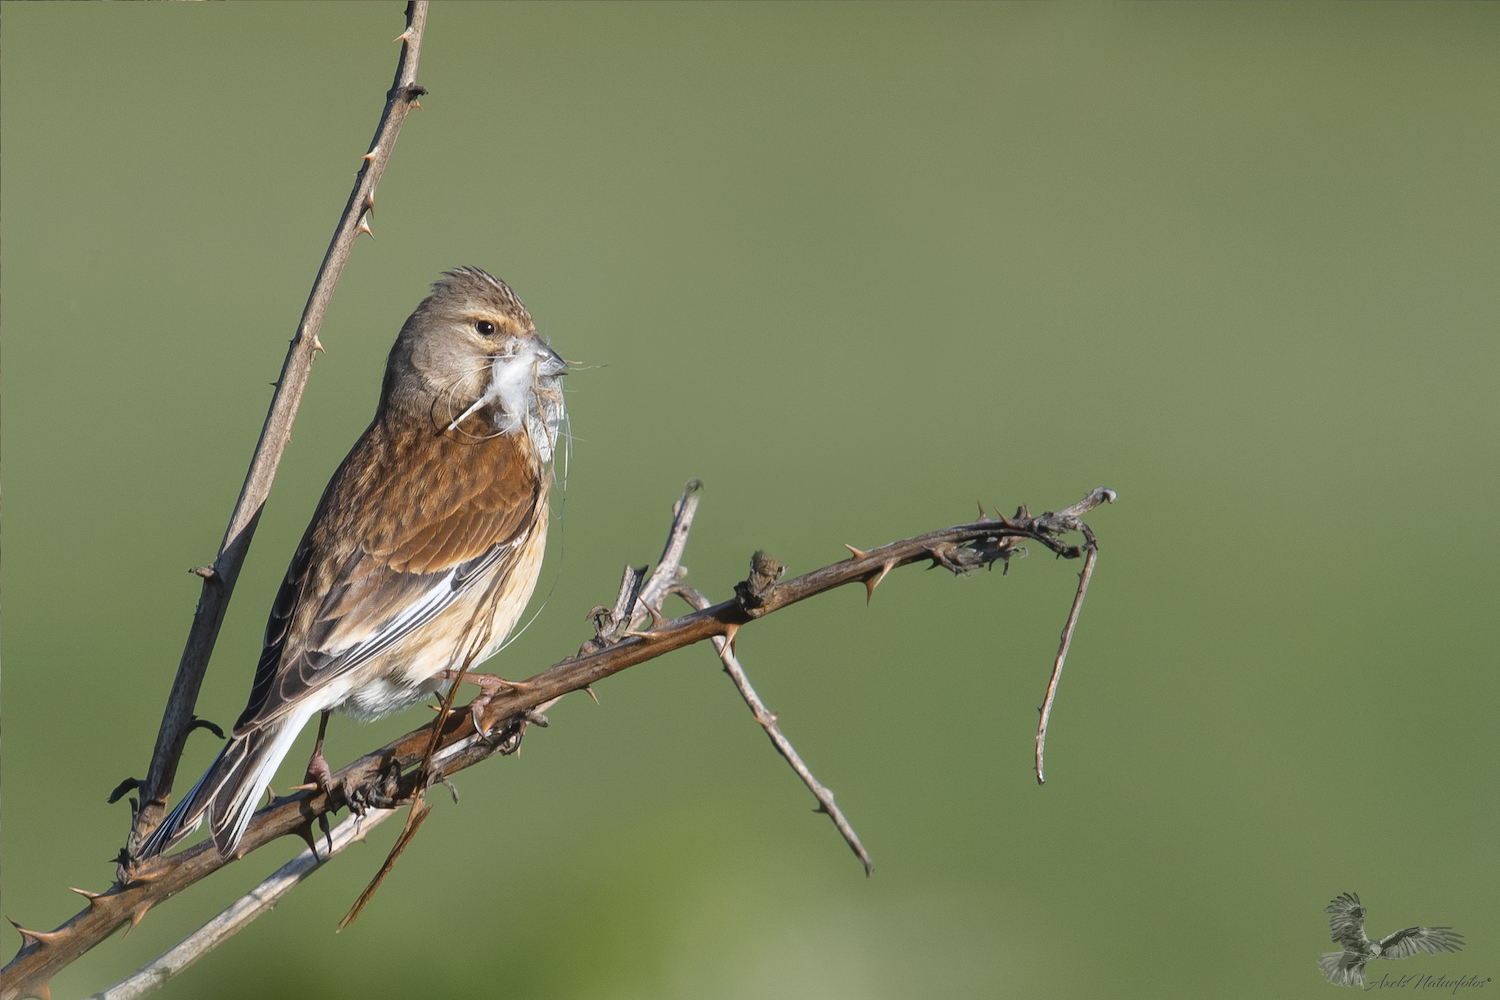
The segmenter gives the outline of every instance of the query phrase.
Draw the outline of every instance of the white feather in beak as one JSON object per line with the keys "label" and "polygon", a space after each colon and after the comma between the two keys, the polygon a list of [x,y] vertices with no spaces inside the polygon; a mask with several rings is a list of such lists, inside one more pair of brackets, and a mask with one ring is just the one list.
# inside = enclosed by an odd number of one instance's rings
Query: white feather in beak
{"label": "white feather in beak", "polygon": [[544,464],[552,460],[565,414],[561,378],[568,366],[557,354],[539,340],[527,338],[515,341],[511,353],[493,356],[491,363],[491,379],[483,394],[447,427],[450,432],[467,417],[488,404],[497,403],[494,421],[495,431],[513,435],[524,428]]}

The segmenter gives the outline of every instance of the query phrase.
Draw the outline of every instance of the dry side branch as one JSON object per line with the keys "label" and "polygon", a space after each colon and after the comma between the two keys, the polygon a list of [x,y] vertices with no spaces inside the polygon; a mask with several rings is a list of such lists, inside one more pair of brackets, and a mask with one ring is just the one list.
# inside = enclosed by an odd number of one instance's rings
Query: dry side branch
{"label": "dry side branch", "polygon": [[[780,729],[778,715],[769,711],[754,689],[734,650],[732,639],[716,635],[712,641],[724,667],[758,724],[762,726],[774,746],[817,799],[820,811],[828,814],[838,830],[863,865],[867,878],[873,871],[873,862],[853,828],[835,802],[833,792],[819,782]],[[710,606],[710,600],[696,589],[680,584],[674,591],[696,609],[702,610]]]}
{"label": "dry side branch", "polygon": [[[1060,639],[1060,644],[1043,703],[1039,711],[1039,721],[1035,751],[1035,771],[1038,784],[1045,784],[1044,769],[1044,752],[1047,729],[1066,657],[1098,555],[1097,541],[1091,529],[1079,520],[1076,529],[1084,535],[1087,543],[1084,566],[1079,575],[1079,585]],[[1107,499],[1112,502],[1114,493],[1108,491]],[[1073,521],[1077,520],[1076,514],[1072,514]],[[1068,511],[1063,516],[1070,516]]]}
{"label": "dry side branch", "polygon": [[[535,712],[565,695],[632,666],[706,639],[723,639],[728,649],[738,628],[800,601],[856,581],[871,588],[893,569],[915,563],[945,567],[959,576],[1000,561],[1004,565],[1024,541],[1038,544],[1067,559],[1093,553],[1097,546],[1081,515],[1115,496],[1102,488],[1063,512],[982,519],[884,545],[785,581],[776,562],[757,552],[749,579],[736,586],[736,597],[668,620],[649,598],[683,590],[680,557],[698,500],[690,488],[674,509],[674,524],[663,561],[649,579],[628,566],[615,607],[594,609],[598,634],[575,655],[495,696],[484,708],[478,732],[470,711],[456,712],[408,734],[336,772],[334,787],[360,790],[365,800],[387,807],[412,801],[419,791],[417,769],[437,735],[428,785],[499,753],[513,752]],[[23,931],[24,947],[3,971],[0,999],[45,995],[47,978],[124,924],[137,922],[148,910],[227,864],[207,839],[179,852],[121,868],[121,878],[104,894],[86,893],[90,906],[53,932]],[[297,834],[312,844],[316,820],[346,804],[324,792],[302,792],[276,799],[255,815],[239,847],[241,857],[286,834]],[[839,823],[831,801],[803,765],[798,772]],[[1078,615],[1079,589],[1050,691]],[[868,861],[846,821],[839,828],[864,861]],[[1073,530],[1084,533],[1086,546],[1067,544],[1062,537]],[[745,697],[759,718],[764,709],[752,692]],[[790,746],[772,736],[773,742],[792,761]]]}
{"label": "dry side branch", "polygon": [[[713,603],[702,593],[680,582],[687,575],[680,563],[697,508],[700,482],[692,479],[673,509],[673,519],[664,553],[649,581],[640,582],[642,573],[627,565],[615,608],[609,611],[609,623],[625,622],[624,608],[636,609],[628,621],[632,629],[623,631],[617,627],[607,635],[596,618],[597,637],[593,644],[584,646],[586,651],[602,648],[626,635],[647,636],[634,629],[644,624],[647,613],[660,621],[664,616],[657,610],[668,593],[677,594],[696,610],[708,609]],[[777,715],[769,711],[756,693],[734,651],[732,630],[728,635],[711,638],[726,671],[754,716],[774,745],[819,802],[819,811],[828,814],[841,834],[863,864],[867,877],[873,872],[873,861],[845,816],[835,803],[833,793],[819,782],[779,728]],[[763,554],[757,553],[756,559],[767,569]],[[590,617],[607,610],[600,606]]]}

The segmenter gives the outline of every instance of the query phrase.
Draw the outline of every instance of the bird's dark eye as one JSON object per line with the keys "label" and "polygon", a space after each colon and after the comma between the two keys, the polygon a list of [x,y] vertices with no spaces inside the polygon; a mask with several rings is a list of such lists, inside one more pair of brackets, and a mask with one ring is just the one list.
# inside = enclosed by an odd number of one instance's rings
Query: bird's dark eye
{"label": "bird's dark eye", "polygon": [[486,320],[480,320],[475,323],[476,330],[482,335],[489,336],[495,334],[495,328],[494,324]]}

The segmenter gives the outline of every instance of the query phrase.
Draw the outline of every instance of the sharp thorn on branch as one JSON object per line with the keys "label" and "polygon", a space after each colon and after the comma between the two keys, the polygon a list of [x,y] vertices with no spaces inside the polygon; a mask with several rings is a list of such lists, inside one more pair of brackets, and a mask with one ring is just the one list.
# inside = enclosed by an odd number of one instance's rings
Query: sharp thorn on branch
{"label": "sharp thorn on branch", "polygon": [[217,577],[217,573],[213,566],[199,566],[190,568],[187,572],[207,580],[212,580]]}
{"label": "sharp thorn on branch", "polygon": [[862,559],[867,557],[869,553],[846,543],[844,543],[844,547],[852,553],[851,559]]}
{"label": "sharp thorn on branch", "polygon": [[668,620],[662,612],[651,606],[642,596],[637,596],[636,602],[648,612],[652,619],[652,628],[658,627],[662,623]]}
{"label": "sharp thorn on branch", "polygon": [[590,685],[585,685],[583,689],[591,698],[597,706],[599,703],[599,699]]}
{"label": "sharp thorn on branch", "polygon": [[108,797],[107,804],[113,804],[120,800],[124,795],[131,791],[138,789],[141,785],[141,781],[133,777],[128,777],[118,784]]}
{"label": "sharp thorn on branch", "polygon": [[321,860],[318,855],[317,840],[313,833],[311,817],[307,821],[296,828],[293,832],[302,839],[317,860]]}
{"label": "sharp thorn on branch", "polygon": [[374,237],[373,232],[365,218],[361,217],[356,228],[356,235],[363,233],[370,236],[373,241]]}
{"label": "sharp thorn on branch", "polygon": [[[159,872],[151,873],[130,873],[128,880],[123,883],[123,888],[131,888],[156,881],[161,873]],[[125,854],[123,848],[121,854]]]}
{"label": "sharp thorn on branch", "polygon": [[141,921],[153,905],[153,901],[148,900],[141,903],[132,911],[130,919],[130,925],[126,932],[127,937]]}
{"label": "sharp thorn on branch", "polygon": [[7,919],[22,936],[24,945],[49,945],[62,936],[62,931],[45,932],[32,930],[24,927],[12,919],[7,917]]}
{"label": "sharp thorn on branch", "polygon": [[187,730],[190,733],[198,729],[205,729],[221,740],[227,739],[221,727],[209,720],[193,716],[192,721]]}

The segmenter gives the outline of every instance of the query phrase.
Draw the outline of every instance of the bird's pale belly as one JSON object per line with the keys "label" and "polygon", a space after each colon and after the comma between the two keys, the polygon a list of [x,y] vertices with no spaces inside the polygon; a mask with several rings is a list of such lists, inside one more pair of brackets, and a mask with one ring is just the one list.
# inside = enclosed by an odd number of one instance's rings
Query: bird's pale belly
{"label": "bird's pale belly", "polygon": [[351,674],[332,682],[347,693],[337,694],[330,707],[361,721],[370,721],[410,707],[439,691],[446,691],[451,682],[434,676],[444,670],[458,670],[486,618],[485,602],[494,598],[495,610],[488,640],[469,668],[472,672],[500,649],[521,616],[534,591],[544,553],[549,511],[545,497],[538,507],[538,518],[497,596],[484,581],[425,626],[417,630],[404,641]]}

